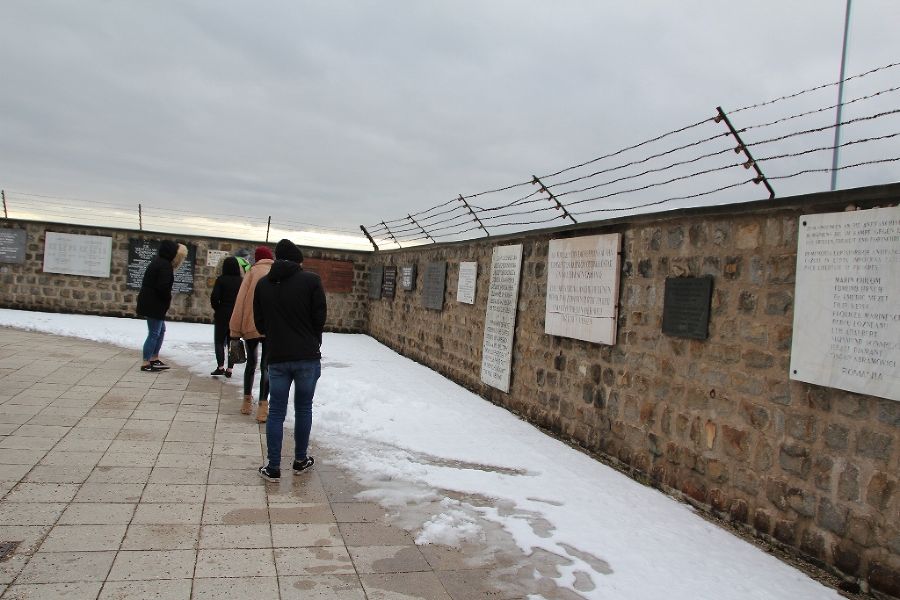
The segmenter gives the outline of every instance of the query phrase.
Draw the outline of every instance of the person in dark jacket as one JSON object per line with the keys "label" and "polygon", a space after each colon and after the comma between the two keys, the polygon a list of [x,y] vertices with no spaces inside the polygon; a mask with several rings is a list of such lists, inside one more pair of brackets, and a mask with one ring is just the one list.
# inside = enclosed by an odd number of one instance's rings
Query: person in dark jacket
{"label": "person in dark jacket", "polygon": [[210,298],[210,302],[214,312],[214,349],[218,367],[210,374],[214,376],[224,375],[229,379],[232,375],[232,370],[234,365],[229,358],[227,368],[225,368],[225,356],[230,339],[229,324],[242,281],[242,270],[236,257],[230,256],[224,259],[222,266],[222,273],[216,280]]}
{"label": "person in dark jacket", "polygon": [[327,313],[326,296],[319,276],[301,269],[303,254],[290,240],[283,239],[276,246],[274,263],[269,273],[257,283],[253,304],[253,314],[257,330],[267,338],[269,384],[269,412],[266,424],[268,464],[258,469],[260,476],[269,481],[280,481],[280,466],[284,423],[291,384],[294,384],[295,443],[293,470],[296,475],[314,466],[314,459],[307,453],[312,420],[312,402],[317,381],[321,373],[320,350]]}
{"label": "person in dark jacket", "polygon": [[143,346],[141,371],[157,372],[169,368],[158,358],[165,334],[165,316],[171,304],[174,281],[174,272],[187,255],[187,249],[184,245],[168,240],[163,240],[160,244],[157,256],[152,259],[145,272],[137,300],[137,315],[146,318],[148,329],[148,334]]}

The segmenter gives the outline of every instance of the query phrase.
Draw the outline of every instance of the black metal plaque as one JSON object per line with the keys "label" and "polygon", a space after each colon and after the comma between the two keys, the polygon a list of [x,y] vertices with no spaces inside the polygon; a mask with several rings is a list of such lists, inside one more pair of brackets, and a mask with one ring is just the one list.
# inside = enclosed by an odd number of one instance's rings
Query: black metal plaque
{"label": "black metal plaque", "polygon": [[416,264],[412,264],[412,265],[400,267],[400,285],[401,289],[408,291],[415,289],[416,283],[417,271]]}
{"label": "black metal plaque", "polygon": [[423,280],[423,305],[427,308],[437,310],[443,309],[447,262],[431,262],[426,265]]}
{"label": "black metal plaque", "polygon": [[0,228],[0,262],[7,263],[21,264],[25,262],[26,246],[26,241],[27,235],[25,229]]}
{"label": "black metal plaque", "polygon": [[368,291],[368,297],[371,299],[381,299],[383,275],[384,270],[383,266],[371,266],[369,269],[369,278],[368,282],[369,286]]}
{"label": "black metal plaque", "polygon": [[[145,271],[152,259],[157,255],[160,244],[160,240],[151,240],[129,239],[129,246],[126,285],[127,288],[140,289]],[[196,245],[187,245],[188,252],[186,258],[174,273],[174,284],[172,289],[173,293],[182,293],[191,294],[193,290],[193,276],[196,259]]]}
{"label": "black metal plaque", "polygon": [[666,278],[663,313],[662,332],[669,336],[703,340],[708,339],[708,330],[710,311],[713,280],[712,276],[696,277]]}
{"label": "black metal plaque", "polygon": [[397,266],[385,266],[383,272],[382,293],[382,297],[393,299],[395,294],[397,279]]}

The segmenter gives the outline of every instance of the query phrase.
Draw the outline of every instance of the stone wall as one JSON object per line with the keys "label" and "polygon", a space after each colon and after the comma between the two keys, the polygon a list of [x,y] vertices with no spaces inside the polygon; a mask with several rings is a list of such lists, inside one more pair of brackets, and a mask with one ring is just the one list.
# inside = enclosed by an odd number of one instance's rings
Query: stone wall
{"label": "stone wall", "polygon": [[[877,593],[900,597],[900,402],[791,381],[789,377],[798,217],[803,214],[841,211],[851,203],[863,208],[898,204],[900,184],[842,192],[632,217],[518,235],[371,253],[303,248],[307,257],[352,260],[355,266],[352,294],[329,294],[329,329],[364,332],[494,402],[610,461],[636,478],[656,486],[816,564],[835,570]],[[0,220],[0,226],[28,229],[28,255],[25,265],[0,264],[0,307],[132,316],[136,293],[124,287],[129,237],[179,239],[163,234]],[[624,237],[617,344],[607,346],[544,334],[548,244],[551,239],[620,232]],[[492,250],[496,245],[523,244],[523,263],[509,394],[480,383],[481,350]],[[665,277],[710,275],[715,279],[708,340],[675,339],[660,333]],[[113,236],[113,271],[110,279],[41,274],[45,231]],[[216,273],[205,265],[206,251],[254,247],[254,242],[198,237],[194,294],[176,298],[171,318],[209,322],[208,295]],[[394,299],[368,300],[368,267],[418,265],[417,289],[405,292],[398,284]],[[444,309],[439,311],[423,308],[422,288],[425,265],[431,261],[448,261]],[[459,262],[478,261],[476,300],[472,306],[455,301]]]}
{"label": "stone wall", "polygon": [[[140,231],[77,226],[29,221],[0,220],[0,227],[25,229],[27,233],[26,259],[23,264],[0,263],[0,307],[7,308],[129,317],[135,316],[137,290],[126,288],[129,239],[171,240],[196,246],[193,294],[175,294],[167,318],[175,321],[212,322],[212,312],[208,298],[220,269],[206,265],[208,250],[219,250],[231,253],[242,248],[252,250],[265,243],[242,240],[179,236]],[[45,235],[47,231],[63,233],[112,237],[111,276],[107,278],[42,273]],[[367,302],[365,289],[367,253],[302,247],[305,257],[349,261],[354,264],[353,291],[349,293],[327,293],[329,310],[327,330],[343,332],[364,332],[367,328]]]}
{"label": "stone wall", "polygon": [[[832,568],[879,592],[900,596],[900,402],[789,381],[798,215],[843,210],[851,202],[863,208],[898,204],[900,185],[732,206],[649,215],[514,236],[375,253],[372,265],[418,265],[416,292],[397,289],[395,299],[371,300],[369,331],[378,340],[531,421],[609,459],[634,475],[819,565]],[[617,344],[607,346],[544,334],[548,244],[550,239],[621,232],[623,247]],[[523,244],[523,261],[510,392],[506,394],[480,382],[481,353],[492,250],[496,245]],[[700,341],[669,337],[661,333],[665,277],[711,275],[715,279],[708,340]],[[448,261],[444,310],[436,311],[422,307],[423,268],[429,261]],[[475,305],[456,302],[459,262],[478,261],[478,273]]]}

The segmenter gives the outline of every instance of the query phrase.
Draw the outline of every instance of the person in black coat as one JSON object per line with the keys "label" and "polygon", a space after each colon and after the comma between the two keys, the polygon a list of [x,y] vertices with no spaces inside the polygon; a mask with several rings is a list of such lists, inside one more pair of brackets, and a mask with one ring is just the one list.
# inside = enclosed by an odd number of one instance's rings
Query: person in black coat
{"label": "person in black coat", "polygon": [[231,317],[242,282],[242,270],[236,257],[230,256],[223,260],[222,273],[216,280],[210,298],[211,305],[214,310],[214,344],[217,368],[210,374],[214,376],[224,375],[230,378],[232,374],[233,364],[229,358],[227,368],[223,368],[225,363],[225,356],[230,339],[229,332],[229,324]]}
{"label": "person in black coat", "polygon": [[157,256],[152,259],[145,272],[137,300],[137,315],[146,319],[148,327],[148,334],[143,346],[141,371],[156,372],[169,368],[158,358],[165,334],[165,316],[171,304],[174,281],[174,272],[187,255],[187,246],[168,240],[163,240],[160,244]]}
{"label": "person in black coat", "polygon": [[269,481],[280,481],[283,431],[290,389],[294,385],[294,411],[295,415],[293,472],[297,475],[313,466],[315,460],[307,454],[312,420],[312,405],[316,384],[321,372],[320,349],[327,313],[326,296],[320,277],[301,268],[303,253],[290,240],[284,239],[276,245],[275,260],[269,273],[257,283],[253,304],[253,316],[257,330],[266,337],[268,348],[269,395],[269,412],[266,424],[267,448],[267,464],[258,469],[260,476]]}

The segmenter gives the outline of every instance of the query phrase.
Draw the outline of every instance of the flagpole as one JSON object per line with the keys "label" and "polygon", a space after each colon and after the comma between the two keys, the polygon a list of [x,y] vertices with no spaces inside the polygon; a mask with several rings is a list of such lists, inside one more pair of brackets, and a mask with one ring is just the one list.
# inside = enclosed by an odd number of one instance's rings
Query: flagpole
{"label": "flagpole", "polygon": [[838,99],[836,115],[833,155],[831,174],[831,191],[836,190],[837,178],[837,172],[839,160],[840,130],[840,126],[842,113],[843,95],[848,38],[851,7],[851,0],[847,0],[844,26],[843,41],[838,92]]}

